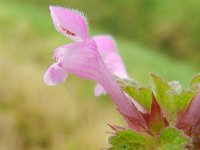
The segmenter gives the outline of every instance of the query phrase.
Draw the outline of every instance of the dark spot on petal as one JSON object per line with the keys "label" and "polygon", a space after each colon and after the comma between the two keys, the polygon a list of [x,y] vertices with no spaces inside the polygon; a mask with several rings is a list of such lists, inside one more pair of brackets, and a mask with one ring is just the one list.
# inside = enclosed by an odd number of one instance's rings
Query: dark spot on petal
{"label": "dark spot on petal", "polygon": [[59,27],[63,30],[61,31],[64,31],[67,35],[76,36],[74,33],[66,29],[61,26]]}

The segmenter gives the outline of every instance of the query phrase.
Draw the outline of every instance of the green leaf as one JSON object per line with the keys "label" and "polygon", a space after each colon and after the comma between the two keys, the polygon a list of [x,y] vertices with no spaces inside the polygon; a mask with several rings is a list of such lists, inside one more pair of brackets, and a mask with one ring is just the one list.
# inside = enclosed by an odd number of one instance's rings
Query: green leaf
{"label": "green leaf", "polygon": [[151,74],[151,80],[152,78],[151,83],[152,89],[158,103],[163,110],[165,114],[169,121],[170,119],[171,113],[174,108],[173,109],[174,105],[173,104],[170,100],[171,96],[170,98],[169,92],[171,89],[167,82],[162,80],[160,77],[154,74]]}
{"label": "green leaf", "polygon": [[165,128],[165,129],[161,131],[160,135],[157,140],[158,144],[157,150],[184,150],[186,145],[190,145],[190,139],[186,136],[185,136],[181,130],[178,130],[174,128],[170,127],[169,128]]}
{"label": "green leaf", "polygon": [[156,136],[151,136],[146,134],[138,133],[135,132],[131,130],[126,130],[117,132],[114,136],[109,137],[108,141],[111,145],[111,147],[107,149],[110,150],[185,150],[183,149],[187,146],[191,146],[191,142],[189,138],[180,130],[176,129],[172,127],[168,127],[161,130],[161,132]]}
{"label": "green leaf", "polygon": [[191,83],[192,89],[187,91],[183,91],[182,88],[181,84],[177,81],[168,82],[163,80],[158,76],[154,74],[151,74],[151,88],[143,87],[136,81],[134,80],[125,80],[117,78],[118,83],[120,84],[122,88],[126,93],[140,104],[146,109],[148,113],[151,111],[152,97],[152,93],[154,94],[157,101],[161,109],[168,121],[170,125],[175,125],[176,122],[178,118],[181,114],[187,107],[190,103],[192,99],[195,95],[198,89],[193,87],[197,85],[196,84],[200,82],[200,74],[196,75],[193,79]]}
{"label": "green leaf", "polygon": [[191,88],[193,89],[197,88],[200,83],[200,73],[199,73],[195,75],[194,75],[191,81]]}
{"label": "green leaf", "polygon": [[143,88],[145,87],[137,88],[139,89],[129,86],[127,87],[125,87],[123,88],[125,92],[135,100],[138,102],[149,112],[151,108],[152,98],[152,92],[150,88]]}
{"label": "green leaf", "polygon": [[121,131],[116,133],[116,135],[110,137],[108,142],[112,145],[111,146],[108,150],[146,150],[145,147],[146,142],[145,138],[141,135],[132,131],[133,130],[124,130],[126,131]]}
{"label": "green leaf", "polygon": [[151,74],[151,84],[153,92],[159,104],[164,107],[170,107],[169,97],[168,98],[167,92],[170,91],[171,88],[170,87],[167,82],[163,80],[158,76],[154,74]]}
{"label": "green leaf", "polygon": [[174,102],[176,106],[175,109],[176,107],[176,112],[179,113],[179,112],[182,113],[187,107],[190,103],[193,97],[195,96],[196,92],[194,91],[183,91],[182,93],[178,95],[174,95],[174,101],[176,102]]}
{"label": "green leaf", "polygon": [[128,80],[122,80],[118,78],[118,80],[117,78],[119,84],[120,84],[122,88],[128,95],[141,104],[141,106],[142,106],[149,112],[151,110],[152,96],[152,92],[150,88],[146,87],[142,87],[138,82],[133,80],[134,81]]}
{"label": "green leaf", "polygon": [[135,80],[131,79],[122,79],[116,76],[115,77],[115,78],[121,87],[130,87],[128,86],[137,88],[141,87],[140,83]]}
{"label": "green leaf", "polygon": [[151,74],[152,81],[151,83],[153,92],[155,96],[157,101],[162,109],[167,119],[171,125],[175,125],[174,124],[177,120],[177,115],[184,111],[187,107],[194,96],[196,92],[194,91],[182,91],[181,88],[182,90],[180,83],[176,81],[170,82],[163,81],[160,77],[154,74]]}

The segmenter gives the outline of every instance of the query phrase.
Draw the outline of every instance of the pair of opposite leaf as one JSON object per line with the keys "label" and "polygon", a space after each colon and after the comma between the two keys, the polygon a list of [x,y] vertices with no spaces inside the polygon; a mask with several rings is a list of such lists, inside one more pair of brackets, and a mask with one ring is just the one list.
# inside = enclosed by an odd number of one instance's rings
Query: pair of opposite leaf
{"label": "pair of opposite leaf", "polygon": [[117,52],[114,40],[109,36],[101,36],[89,37],[88,31],[87,20],[83,14],[77,11],[72,9],[68,9],[60,7],[50,6],[51,17],[58,32],[66,36],[74,41],[74,43],[62,46],[56,49],[53,57],[55,58],[56,62],[52,65],[48,69],[44,76],[44,80],[46,84],[51,85],[56,85],[65,81],[69,72],[80,77],[96,81],[95,94],[97,96],[107,93],[110,95],[119,112],[123,115],[129,126],[130,127],[136,129],[142,129],[146,130],[147,128],[145,121],[142,116],[133,103],[134,101],[130,100],[124,93],[121,88],[115,80],[114,75],[120,78],[129,78],[126,71],[123,63],[120,57]]}

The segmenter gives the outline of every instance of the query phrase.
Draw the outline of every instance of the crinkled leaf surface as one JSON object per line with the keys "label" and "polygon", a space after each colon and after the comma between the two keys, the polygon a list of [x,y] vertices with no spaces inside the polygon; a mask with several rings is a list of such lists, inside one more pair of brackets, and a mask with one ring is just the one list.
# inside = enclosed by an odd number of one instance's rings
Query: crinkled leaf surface
{"label": "crinkled leaf surface", "polygon": [[191,146],[190,139],[186,136],[184,134],[181,130],[178,130],[174,128],[170,127],[162,129],[160,133],[161,134],[155,135],[157,136],[152,136],[145,134],[137,133],[131,130],[126,130],[118,132],[113,136],[110,137],[108,142],[111,144],[111,147],[107,149],[110,150],[184,150],[186,146]]}
{"label": "crinkled leaf surface", "polygon": [[110,137],[108,142],[112,145],[108,150],[146,150],[145,147],[146,141],[145,143],[145,138],[141,135],[136,133],[131,130],[124,130],[126,131],[121,131],[116,133],[116,135]]}
{"label": "crinkled leaf surface", "polygon": [[189,138],[185,136],[181,130],[178,130],[174,128],[170,127],[169,128],[165,128],[165,129],[161,131],[160,135],[157,140],[158,140],[159,144],[158,145],[157,150],[184,150],[187,145],[190,145],[190,142]]}

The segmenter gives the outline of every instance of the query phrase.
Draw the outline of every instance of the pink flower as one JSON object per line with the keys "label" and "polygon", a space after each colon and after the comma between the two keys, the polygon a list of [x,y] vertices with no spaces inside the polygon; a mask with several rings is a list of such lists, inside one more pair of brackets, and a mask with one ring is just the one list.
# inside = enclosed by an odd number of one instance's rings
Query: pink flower
{"label": "pink flower", "polygon": [[[129,78],[122,60],[117,51],[116,45],[114,39],[110,36],[95,36],[93,38],[97,45],[97,48],[105,64],[112,74],[120,78],[127,79]],[[98,96],[103,95],[101,94],[106,94],[106,92],[102,86],[98,83],[97,82],[95,89],[95,95]]]}
{"label": "pink flower", "polygon": [[55,64],[51,65],[47,71],[44,76],[44,80],[46,84],[51,85],[56,85],[65,81],[67,77],[68,76],[66,71],[62,68],[60,67],[58,63],[53,63]]}
{"label": "pink flower", "polygon": [[88,33],[88,25],[87,20],[83,13],[80,13],[79,11],[71,9],[67,9],[60,7],[50,6],[51,16],[55,26],[58,32],[59,32],[71,39],[75,41],[84,41],[88,39],[89,38]]}
{"label": "pink flower", "polygon": [[110,37],[94,37],[94,40],[88,36],[87,22],[83,14],[80,13],[71,9],[66,9],[64,8],[51,6],[50,9],[52,18],[55,26],[58,31],[76,42],[71,44],[65,45],[60,47],[55,50],[54,57],[56,61],[47,71],[44,76],[44,80],[46,84],[51,85],[55,85],[64,82],[68,75],[70,73],[80,77],[95,81],[101,85],[103,90],[105,90],[111,97],[117,108],[126,120],[129,126],[130,127],[139,130],[146,130],[147,128],[146,124],[141,114],[137,110],[133,103],[126,97],[120,87],[114,79],[113,75],[117,75],[123,77],[128,77],[124,69],[121,59],[117,53]]}

